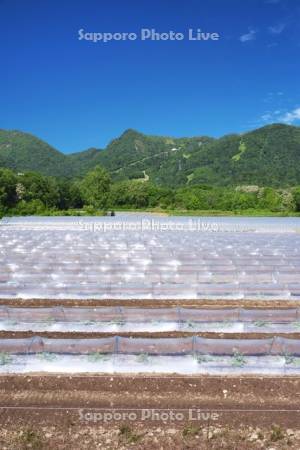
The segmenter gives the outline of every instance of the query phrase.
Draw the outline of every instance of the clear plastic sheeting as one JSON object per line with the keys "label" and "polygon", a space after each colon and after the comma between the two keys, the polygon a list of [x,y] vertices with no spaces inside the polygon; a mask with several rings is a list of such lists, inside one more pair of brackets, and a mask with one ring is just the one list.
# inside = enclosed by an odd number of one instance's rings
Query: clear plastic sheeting
{"label": "clear plastic sheeting", "polygon": [[238,352],[244,355],[281,355],[286,353],[296,356],[300,355],[300,340],[278,337],[263,339],[213,339],[194,336],[183,338],[129,338],[117,336],[105,338],[65,339],[54,339],[35,336],[31,338],[18,339],[12,338],[4,339],[0,339],[0,351],[15,354],[23,354],[47,352],[61,354],[88,354],[92,353],[123,354],[173,355],[192,355],[196,354],[211,355],[233,355]]}
{"label": "clear plastic sheeting", "polygon": [[117,343],[118,343],[117,350],[119,354],[140,354],[163,355],[180,355],[191,354],[193,353],[196,337],[192,338],[166,338],[162,339],[144,338],[130,338],[116,337]]}
{"label": "clear plastic sheeting", "polygon": [[[36,217],[3,219],[0,224],[0,299],[73,299],[77,300],[92,299],[248,299],[300,300],[300,218],[268,218],[251,220],[247,218],[155,218],[156,226],[140,230],[130,229],[112,229],[118,220],[127,225],[143,220],[152,221],[147,215],[126,216],[103,218],[73,217]],[[197,231],[189,229],[190,220],[200,220],[212,225],[214,219],[219,224],[215,227],[205,227]],[[160,227],[164,220],[167,226]],[[174,222],[174,228],[167,227]]]}
{"label": "clear plastic sheeting", "polygon": [[72,230],[84,227],[88,228],[91,224],[96,224],[96,228],[101,229],[102,224],[107,224],[108,228],[111,224],[128,223],[133,228],[143,227],[143,229],[154,229],[172,227],[177,227],[179,231],[183,228],[188,226],[192,229],[197,229],[197,231],[210,231],[215,232],[222,231],[238,231],[245,232],[249,231],[266,232],[299,232],[300,228],[299,222],[299,218],[293,217],[242,217],[194,216],[162,216],[159,214],[151,213],[117,212],[114,217],[89,216],[80,216],[76,217],[68,216],[50,216],[46,217],[36,216],[29,216],[5,217],[0,222],[1,227],[17,228],[54,229],[65,229]]}
{"label": "clear plastic sheeting", "polygon": [[1,339],[0,344],[0,373],[60,372],[66,373],[163,373],[196,374],[255,374],[300,375],[300,340],[280,338],[254,340],[208,339],[198,337],[170,339],[156,339],[124,338],[116,336],[111,338],[91,339],[48,339],[37,337],[26,339]]}
{"label": "clear plastic sheeting", "polygon": [[279,355],[281,354],[289,356],[300,356],[300,340],[277,337],[273,341],[271,350],[271,354],[275,355]]}
{"label": "clear plastic sheeting", "polygon": [[276,342],[276,338],[266,339],[211,339],[196,337],[194,340],[194,350],[196,353],[212,355],[233,355],[234,353],[238,353],[244,355],[255,355],[257,356],[270,354],[271,352],[274,341]]}
{"label": "clear plastic sheeting", "polygon": [[160,332],[173,331],[235,333],[291,333],[300,331],[300,309],[257,309],[225,308],[221,309],[171,308],[144,308],[122,307],[99,307],[95,308],[67,307],[62,306],[45,308],[46,307],[32,308],[0,306],[0,331],[32,331],[39,332],[43,331],[64,332],[110,332],[114,333],[123,332]]}
{"label": "clear plastic sheeting", "polygon": [[101,353],[115,353],[117,344],[119,338],[117,336],[113,338],[87,339],[43,339],[43,351],[52,353],[81,354],[87,354],[96,352]]}

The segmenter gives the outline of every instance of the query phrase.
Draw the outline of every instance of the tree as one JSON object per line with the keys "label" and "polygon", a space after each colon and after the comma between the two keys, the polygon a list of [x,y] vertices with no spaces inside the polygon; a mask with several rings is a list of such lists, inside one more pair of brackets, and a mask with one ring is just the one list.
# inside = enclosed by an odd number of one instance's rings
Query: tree
{"label": "tree", "polygon": [[74,182],[66,179],[58,179],[59,198],[59,202],[58,206],[60,210],[65,210],[77,208],[82,208],[83,204],[78,182]]}
{"label": "tree", "polygon": [[0,169],[0,209],[3,210],[10,207],[14,206],[17,200],[16,188],[17,184],[17,178],[11,170],[7,169]]}
{"label": "tree", "polygon": [[293,189],[293,196],[295,204],[295,207],[296,211],[300,212],[300,186],[297,186],[297,187]]}
{"label": "tree", "polygon": [[18,177],[20,182],[24,188],[22,195],[22,199],[29,203],[32,200],[39,200],[48,208],[54,208],[58,207],[60,198],[58,185],[56,179],[51,177],[46,177],[38,173],[32,172],[28,172]]}
{"label": "tree", "polygon": [[281,204],[281,199],[279,194],[276,190],[272,188],[267,187],[263,189],[263,190],[259,197],[259,207],[264,209],[268,209],[275,212],[280,210],[282,209]]}
{"label": "tree", "polygon": [[70,186],[69,193],[70,207],[73,208],[82,208],[83,206],[83,201],[80,190],[80,186],[78,182],[72,182]]}
{"label": "tree", "polygon": [[143,208],[149,206],[149,183],[136,180],[132,181],[127,181],[116,183],[112,187],[110,198],[110,205],[113,207],[118,206],[138,208]]}
{"label": "tree", "polygon": [[110,176],[107,171],[100,166],[96,166],[94,170],[90,171],[84,178],[80,184],[80,190],[84,203],[93,207],[102,209],[107,207],[108,194],[110,187],[111,181]]}

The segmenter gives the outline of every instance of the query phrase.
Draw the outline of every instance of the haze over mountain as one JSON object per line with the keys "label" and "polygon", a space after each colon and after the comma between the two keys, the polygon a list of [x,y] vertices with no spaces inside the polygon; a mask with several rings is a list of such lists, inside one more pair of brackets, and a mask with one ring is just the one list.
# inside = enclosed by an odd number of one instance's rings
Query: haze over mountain
{"label": "haze over mountain", "polygon": [[132,179],[140,179],[149,180],[157,184],[175,187],[188,184],[203,184],[225,186],[246,184],[280,187],[292,186],[300,184],[300,127],[278,124],[273,124],[242,134],[233,134],[216,139],[205,136],[189,138],[178,138],[149,136],[130,129],[124,132],[119,138],[115,139],[103,150],[92,148],[85,151],[66,155],[34,136],[20,131],[0,130],[0,167],[7,167],[19,172],[30,170],[53,176],[80,177],[97,165],[105,167],[115,180]]}

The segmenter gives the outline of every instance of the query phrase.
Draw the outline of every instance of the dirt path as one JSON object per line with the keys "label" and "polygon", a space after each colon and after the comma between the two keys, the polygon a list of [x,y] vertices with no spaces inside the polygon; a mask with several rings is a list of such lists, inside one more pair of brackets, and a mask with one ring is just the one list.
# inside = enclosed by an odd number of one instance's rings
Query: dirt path
{"label": "dirt path", "polygon": [[118,306],[131,307],[159,308],[168,307],[175,307],[204,308],[224,309],[224,307],[229,308],[265,309],[269,308],[272,309],[276,308],[279,309],[298,308],[300,305],[300,301],[284,300],[226,300],[222,299],[208,300],[188,300],[180,299],[176,300],[134,299],[129,300],[119,299],[96,300],[90,299],[79,300],[71,299],[6,299],[0,298],[0,305],[4,305],[18,307],[41,307],[64,306],[73,306],[89,307],[93,306],[104,307],[114,307]]}
{"label": "dirt path", "polygon": [[124,332],[120,331],[116,332],[68,332],[46,331],[38,331],[40,332],[30,331],[0,331],[0,339],[19,338],[29,338],[34,336],[38,336],[47,338],[72,339],[81,339],[113,337],[117,335],[123,337],[148,338],[175,338],[197,336],[214,339],[260,339],[273,338],[276,334],[276,337],[283,337],[287,338],[300,339],[300,332],[288,333],[229,333],[207,332],[187,332],[189,331],[179,332],[176,331],[172,332]]}

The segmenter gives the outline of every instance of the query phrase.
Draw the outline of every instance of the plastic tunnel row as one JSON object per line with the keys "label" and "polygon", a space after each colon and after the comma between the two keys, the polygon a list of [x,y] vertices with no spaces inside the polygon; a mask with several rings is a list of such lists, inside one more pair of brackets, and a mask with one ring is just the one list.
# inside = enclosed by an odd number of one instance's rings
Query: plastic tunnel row
{"label": "plastic tunnel row", "polygon": [[109,338],[87,339],[49,339],[36,336],[32,338],[22,339],[0,339],[0,352],[14,354],[36,354],[45,352],[49,353],[64,354],[90,354],[94,353],[107,354],[118,354],[131,355],[146,354],[159,356],[164,355],[176,356],[181,355],[201,354],[205,355],[230,356],[238,353],[249,356],[278,355],[287,355],[300,356],[300,340],[277,337],[266,339],[208,339],[195,336],[187,338],[168,338],[164,339],[140,338],[126,338],[117,336]]}
{"label": "plastic tunnel row", "polygon": [[0,298],[9,300],[17,298],[24,299],[42,299],[55,300],[59,299],[82,300],[90,299],[101,300],[126,300],[135,299],[142,300],[146,299],[161,300],[184,299],[188,300],[199,299],[249,299],[247,300],[261,299],[300,300],[300,285],[299,283],[294,286],[278,286],[277,284],[264,286],[260,285],[256,286],[252,286],[248,289],[242,288],[235,284],[233,285],[228,284],[216,285],[195,286],[178,284],[166,285],[160,285],[153,287],[127,285],[111,286],[106,286],[100,285],[94,287],[84,284],[67,287],[46,287],[42,286],[24,287],[6,286],[0,289]]}
{"label": "plastic tunnel row", "polygon": [[114,323],[116,324],[124,322],[144,323],[157,322],[175,322],[179,323],[184,322],[202,323],[215,322],[263,322],[276,324],[295,323],[300,322],[300,309],[244,309],[240,308],[208,309],[176,308],[153,308],[107,307],[89,308],[75,307],[77,308],[58,306],[60,307],[38,308],[17,308],[6,306],[0,306],[0,321],[9,321],[30,323],[41,322],[51,323],[56,322],[85,322],[89,321],[94,322]]}

